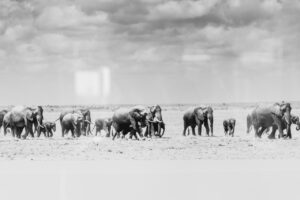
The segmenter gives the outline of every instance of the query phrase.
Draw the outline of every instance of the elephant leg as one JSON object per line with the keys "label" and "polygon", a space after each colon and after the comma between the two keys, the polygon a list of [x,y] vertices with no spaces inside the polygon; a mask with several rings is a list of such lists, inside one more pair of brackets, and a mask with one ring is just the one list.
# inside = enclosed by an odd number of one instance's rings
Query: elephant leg
{"label": "elephant leg", "polygon": [[[185,120],[184,119],[184,123],[183,134],[181,135],[186,136],[186,131],[188,127],[188,126]],[[189,133],[189,130],[188,131]]]}
{"label": "elephant leg", "polygon": [[201,121],[198,125],[198,135],[201,136],[202,134],[202,123]]}
{"label": "elephant leg", "polygon": [[11,129],[13,137],[17,137],[18,138],[17,132],[17,128],[15,127],[11,127]]}
{"label": "elephant leg", "polygon": [[74,129],[71,129],[71,133],[73,138],[75,138],[75,134]]}
{"label": "elephant leg", "polygon": [[197,126],[191,126],[193,136],[196,136],[195,127]]}
{"label": "elephant leg", "polygon": [[117,130],[114,135],[112,133],[112,140],[116,139],[115,138],[119,133]]}
{"label": "elephant leg", "polygon": [[62,137],[64,137],[65,133],[65,129],[62,125],[62,133],[61,131]]}
{"label": "elephant leg", "polygon": [[157,130],[159,137],[161,134],[161,123],[159,121],[158,124]]}
{"label": "elephant leg", "polygon": [[209,135],[209,130],[210,132],[209,126],[207,120],[205,120],[204,123],[203,123],[206,130],[206,133],[208,137]]}
{"label": "elephant leg", "polygon": [[146,126],[145,136],[144,134],[145,137],[149,137],[148,130],[149,132],[149,125]]}
{"label": "elephant leg", "polygon": [[156,124],[152,123],[150,125],[150,135],[151,139],[153,134],[155,137],[155,125]]}
{"label": "elephant leg", "polygon": [[134,136],[136,140],[140,140],[139,139],[138,135],[135,130],[131,130],[130,134],[131,138],[130,138],[131,140],[133,135]]}
{"label": "elephant leg", "polygon": [[265,131],[266,127],[261,127],[261,128],[258,132],[257,134],[260,139],[262,134],[264,131]]}
{"label": "elephant leg", "polygon": [[235,127],[233,127],[232,130],[232,137],[234,137]]}
{"label": "elephant leg", "polygon": [[[287,137],[291,139],[292,137],[291,131],[290,127],[287,127]],[[289,125],[288,124],[288,126],[289,126]]]}
{"label": "elephant leg", "polygon": [[44,138],[45,137],[49,137],[49,135],[48,130],[47,130],[43,131]]}
{"label": "elephant leg", "polygon": [[[23,127],[17,127],[17,130],[18,138],[21,138],[22,130],[23,132]],[[26,137],[23,138],[26,139]]]}
{"label": "elephant leg", "polygon": [[276,126],[272,126],[272,131],[270,135],[267,137],[270,139],[275,139],[275,135],[277,128]]}
{"label": "elephant leg", "polygon": [[227,131],[228,131],[226,126],[222,126],[224,127],[224,133],[226,137],[227,135]]}
{"label": "elephant leg", "polygon": [[254,126],[255,136],[255,137],[259,137],[258,136],[259,127],[258,126]]}
{"label": "elephant leg", "polygon": [[63,138],[64,136],[65,129],[63,125],[61,123],[61,132]]}

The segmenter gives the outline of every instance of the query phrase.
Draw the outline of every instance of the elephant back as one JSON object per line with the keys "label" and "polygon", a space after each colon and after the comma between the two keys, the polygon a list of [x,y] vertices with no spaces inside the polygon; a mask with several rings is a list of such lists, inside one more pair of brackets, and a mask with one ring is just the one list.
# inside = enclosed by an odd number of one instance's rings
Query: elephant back
{"label": "elephant back", "polygon": [[130,109],[128,108],[120,108],[116,110],[115,110],[112,117],[112,121],[117,122],[115,123],[124,122],[129,122],[129,115]]}

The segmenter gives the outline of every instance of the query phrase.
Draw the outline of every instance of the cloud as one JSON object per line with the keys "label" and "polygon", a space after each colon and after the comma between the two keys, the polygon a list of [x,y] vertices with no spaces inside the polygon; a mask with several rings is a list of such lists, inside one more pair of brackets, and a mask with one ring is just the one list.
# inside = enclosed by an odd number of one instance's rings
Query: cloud
{"label": "cloud", "polygon": [[218,1],[216,0],[207,0],[197,1],[187,0],[185,1],[168,1],[157,5],[150,9],[149,18],[150,19],[158,20],[161,19],[182,19],[200,17],[208,13]]}
{"label": "cloud", "polygon": [[107,22],[107,17],[106,13],[102,12],[96,12],[98,13],[90,16],[87,15],[78,8],[75,6],[67,6],[61,7],[53,6],[51,7],[46,7],[38,17],[36,20],[37,26],[43,29],[47,29],[68,28],[83,28],[84,26],[93,25],[100,25],[106,22]]}

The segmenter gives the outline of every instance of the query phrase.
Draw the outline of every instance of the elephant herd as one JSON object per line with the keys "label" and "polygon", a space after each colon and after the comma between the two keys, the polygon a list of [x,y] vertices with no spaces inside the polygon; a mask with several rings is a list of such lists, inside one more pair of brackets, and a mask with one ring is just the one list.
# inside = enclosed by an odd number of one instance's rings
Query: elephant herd
{"label": "elephant herd", "polygon": [[[44,111],[42,106],[32,107],[20,106],[16,106],[9,110],[0,110],[0,129],[3,125],[4,135],[6,135],[9,128],[13,137],[21,138],[25,139],[30,133],[31,137],[38,136],[39,138],[42,133],[46,137],[53,137],[53,134],[56,130],[56,121],[60,121],[62,137],[63,137],[71,131],[72,137],[76,137],[92,135],[92,131],[96,128],[95,136],[102,131],[101,130],[105,131],[108,138],[111,134],[114,140],[116,137],[120,137],[124,138],[129,132],[130,138],[134,137],[138,139],[141,137],[153,137],[151,136],[163,137],[165,130],[165,124],[162,118],[162,108],[158,105],[149,107],[141,106],[136,106],[129,108],[120,108],[116,110],[111,118],[106,118],[96,119],[94,123],[92,122],[90,109],[82,109],[68,110],[61,112],[57,120],[53,121],[44,121]],[[92,130],[91,128],[91,124],[95,124]],[[116,131],[114,135],[111,127]],[[144,134],[143,132],[143,128],[145,128]],[[25,132],[22,136],[22,134],[25,129]]]}
{"label": "elephant herd", "polygon": [[[68,110],[61,112],[57,120],[53,121],[44,121],[44,111],[42,106],[32,107],[20,106],[16,106],[9,110],[0,110],[0,129],[3,125],[4,135],[6,135],[9,128],[13,137],[21,138],[25,139],[28,135],[40,137],[42,133],[46,137],[53,137],[53,134],[56,130],[56,121],[60,121],[62,138],[71,131],[72,137],[76,137],[92,135],[93,130],[96,128],[95,135],[96,137],[102,130],[106,132],[106,137],[112,136],[112,139],[119,138],[124,138],[128,135],[130,139],[134,138],[138,140],[143,137],[153,137],[151,136],[161,137],[164,135],[166,126],[163,120],[161,107],[158,104],[150,107],[144,106],[135,106],[127,108],[120,108],[114,111],[112,117],[106,118],[100,118],[92,122],[90,109],[80,109]],[[276,103],[271,106],[257,106],[251,113],[247,115],[247,134],[253,127],[256,137],[261,137],[264,132],[268,132],[272,128],[269,138],[274,140],[276,131],[279,131],[279,138],[292,137],[291,130],[291,125],[296,124],[296,130],[300,130],[300,125],[299,118],[291,113],[292,108],[290,103],[284,102]],[[207,136],[213,136],[214,126],[214,116],[212,107],[208,106],[198,106],[186,110],[183,115],[183,136],[189,135],[191,129],[193,135],[197,135],[195,129],[197,127],[198,136],[202,134],[202,126],[204,126]],[[234,136],[236,121],[233,117],[223,121],[223,127],[225,135]],[[91,125],[95,126],[91,129]],[[283,133],[286,129],[286,134]],[[25,133],[22,135],[24,129]]]}

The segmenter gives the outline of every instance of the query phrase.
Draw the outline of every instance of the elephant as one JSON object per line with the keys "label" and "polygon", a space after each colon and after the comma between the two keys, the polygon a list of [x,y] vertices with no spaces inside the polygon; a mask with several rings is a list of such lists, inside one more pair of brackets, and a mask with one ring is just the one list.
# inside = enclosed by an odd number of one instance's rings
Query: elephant
{"label": "elephant", "polygon": [[[152,137],[152,132],[155,136],[162,137],[165,131],[165,123],[163,122],[161,110],[162,110],[160,106],[159,105],[155,105],[155,106],[150,107],[150,113],[151,114],[147,115],[146,127],[145,136],[148,137]],[[163,133],[162,131],[163,129]]]}
{"label": "elephant", "polygon": [[4,115],[3,120],[3,122],[2,123],[4,132],[4,136],[6,136],[7,132],[7,128],[11,128],[10,123],[11,119],[10,121],[11,113],[11,111],[9,111]]}
{"label": "elephant", "polygon": [[[213,136],[213,124],[214,120],[213,115],[213,109],[210,107],[202,106],[200,107],[192,107],[187,109],[184,113],[183,119],[184,123],[183,136],[186,136],[186,131],[188,127],[191,127],[192,128],[192,132],[194,136],[196,135],[195,132],[195,127],[198,126],[198,133],[201,137],[202,127],[203,124],[206,129],[207,136],[209,136],[209,132],[211,132],[211,136]],[[209,126],[210,123],[210,128]]]}
{"label": "elephant", "polygon": [[[272,132],[269,136],[270,139],[274,139],[276,130],[277,128],[279,131],[279,137],[282,138],[283,136],[283,129],[284,123],[286,123],[287,135],[290,139],[291,137],[291,128],[290,130],[291,122],[291,112],[292,108],[290,104],[290,103],[283,102],[281,103],[276,103],[271,106],[257,107],[252,111],[251,116],[252,125],[253,125],[255,132],[255,136],[260,138],[262,134],[267,128],[272,127],[273,131]],[[249,125],[246,126],[249,127]]]}
{"label": "elephant", "polygon": [[232,118],[226,120],[225,121],[224,119],[223,124],[225,136],[228,134],[228,135],[233,137],[234,136],[235,128],[236,120]]}
{"label": "elephant", "polygon": [[[47,121],[48,122],[44,122],[39,128],[40,128],[40,133],[43,133],[45,137],[53,137],[53,132],[57,131],[56,130],[56,124],[55,122],[51,122]],[[40,137],[40,134],[36,135],[39,137]]]}
{"label": "elephant", "polygon": [[96,135],[102,131],[100,130],[104,130],[106,133],[106,137],[110,137],[111,128],[112,124],[112,118],[99,118],[101,119],[97,119],[95,120],[95,124],[93,128],[93,129],[96,128],[96,130],[95,135],[98,136]]}
{"label": "elephant", "polygon": [[63,118],[61,122],[62,133],[62,137],[63,137],[70,131],[71,131],[73,139],[75,137],[80,137],[81,133],[82,126],[83,122],[82,124],[84,118],[82,114],[78,113],[67,113]]}
{"label": "elephant", "polygon": [[32,128],[32,127],[36,113],[34,112],[32,108],[23,106],[15,106],[14,108],[4,116],[5,120],[5,135],[6,133],[6,128],[9,127],[10,127],[12,131],[12,135],[18,137],[16,138],[21,138],[21,134],[24,128],[25,128],[25,134],[23,137],[24,140],[28,135],[30,133],[33,138],[34,136]]}
{"label": "elephant", "polygon": [[4,110],[6,109],[0,111],[0,131],[3,123],[3,120],[5,115],[8,111],[9,110]]}
{"label": "elephant", "polygon": [[37,106],[37,108],[35,108],[34,107],[33,112],[37,113],[34,116],[33,121],[34,129],[34,133],[37,132],[38,137],[41,134],[40,129],[40,128],[43,123],[43,118],[44,120],[43,114],[43,110],[42,106]]}
{"label": "elephant", "polygon": [[81,129],[81,133],[82,131],[83,135],[87,135],[91,134],[91,130],[90,126],[91,122],[91,117],[90,110],[86,109],[78,109],[76,110],[68,110],[61,113],[59,117],[60,123],[61,123],[64,116],[69,113],[78,113],[82,115],[83,117]]}
{"label": "elephant", "polygon": [[[291,114],[291,123],[296,125],[296,130],[299,131],[300,129],[300,124],[299,117]],[[287,124],[284,120],[282,124],[282,129],[285,130],[287,129]],[[277,126],[276,129],[272,129],[272,133],[273,131],[275,132],[270,134],[273,134],[275,135],[277,128]],[[288,135],[283,134],[284,139],[285,138],[289,136]],[[267,132],[270,130],[266,131]]]}
{"label": "elephant", "polygon": [[146,118],[150,113],[149,109],[143,106],[133,106],[135,107],[127,108],[120,108],[115,111],[112,118],[112,124],[116,132],[112,139],[114,140],[116,136],[121,134],[119,133],[122,133],[124,137],[129,131],[130,133],[130,137],[134,136],[138,141],[139,139],[136,133],[138,133],[139,137],[143,137],[141,133],[142,131],[141,127],[145,127],[146,125]]}

